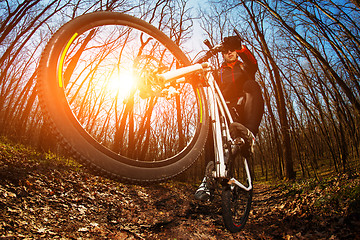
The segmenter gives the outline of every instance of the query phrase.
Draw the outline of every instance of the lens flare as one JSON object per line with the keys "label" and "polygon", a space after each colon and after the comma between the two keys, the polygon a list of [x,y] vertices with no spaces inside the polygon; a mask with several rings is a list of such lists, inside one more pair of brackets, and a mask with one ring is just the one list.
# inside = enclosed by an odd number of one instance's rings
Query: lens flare
{"label": "lens flare", "polygon": [[136,81],[136,80],[131,70],[130,70],[123,69],[118,71],[114,71],[110,76],[108,80],[107,86],[106,86],[111,95],[118,96],[118,98],[126,98],[129,94],[135,85]]}

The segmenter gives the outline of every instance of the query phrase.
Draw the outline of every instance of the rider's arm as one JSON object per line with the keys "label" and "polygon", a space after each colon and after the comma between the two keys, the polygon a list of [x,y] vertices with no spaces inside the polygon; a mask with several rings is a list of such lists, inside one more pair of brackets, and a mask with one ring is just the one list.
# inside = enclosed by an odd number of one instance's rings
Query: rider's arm
{"label": "rider's arm", "polygon": [[237,54],[240,56],[244,63],[244,64],[248,71],[249,71],[254,74],[255,74],[258,68],[257,60],[256,60],[254,56],[248,48],[244,45],[242,45],[240,50],[236,50]]}

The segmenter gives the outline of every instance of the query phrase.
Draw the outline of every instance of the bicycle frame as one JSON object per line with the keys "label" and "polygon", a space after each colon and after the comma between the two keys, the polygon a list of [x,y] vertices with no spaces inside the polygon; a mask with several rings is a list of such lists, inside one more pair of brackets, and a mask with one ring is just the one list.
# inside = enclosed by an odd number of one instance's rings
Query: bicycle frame
{"label": "bicycle frame", "polygon": [[[201,72],[205,74],[207,92],[207,96],[209,107],[210,120],[212,125],[214,143],[215,161],[215,171],[213,171],[213,177],[220,180],[228,178],[227,162],[226,162],[224,149],[226,144],[230,144],[234,147],[234,142],[230,135],[229,126],[233,121],[230,111],[222,94],[219,87],[214,78],[211,72],[211,65],[207,62],[200,64],[196,64],[171,71],[159,75],[159,78],[166,83],[174,81],[181,82],[185,81],[185,76],[191,74],[198,72]],[[233,177],[227,183],[231,185],[236,185],[246,191],[251,191],[253,187],[249,168],[246,157],[244,159],[244,163],[246,174],[248,181],[248,187],[247,187]]]}

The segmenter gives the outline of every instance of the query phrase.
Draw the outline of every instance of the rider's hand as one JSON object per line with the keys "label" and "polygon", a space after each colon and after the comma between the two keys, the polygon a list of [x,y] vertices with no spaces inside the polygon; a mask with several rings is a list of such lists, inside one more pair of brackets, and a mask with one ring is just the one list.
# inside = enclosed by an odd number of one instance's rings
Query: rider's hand
{"label": "rider's hand", "polygon": [[222,44],[224,49],[227,50],[240,50],[242,46],[241,40],[242,39],[237,36],[228,36],[230,37],[225,37]]}

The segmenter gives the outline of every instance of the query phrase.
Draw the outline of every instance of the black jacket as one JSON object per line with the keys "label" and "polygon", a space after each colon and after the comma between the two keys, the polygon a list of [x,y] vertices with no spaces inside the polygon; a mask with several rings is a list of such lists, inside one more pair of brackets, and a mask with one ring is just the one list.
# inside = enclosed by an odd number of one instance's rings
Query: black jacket
{"label": "black jacket", "polygon": [[243,94],[243,86],[246,81],[255,81],[255,75],[258,68],[257,62],[253,54],[249,51],[247,47],[243,46],[241,50],[236,50],[237,54],[242,58],[243,62],[237,60],[231,63],[224,62],[221,66],[220,71],[220,75],[218,79],[218,83],[226,101],[232,102],[236,102]]}

